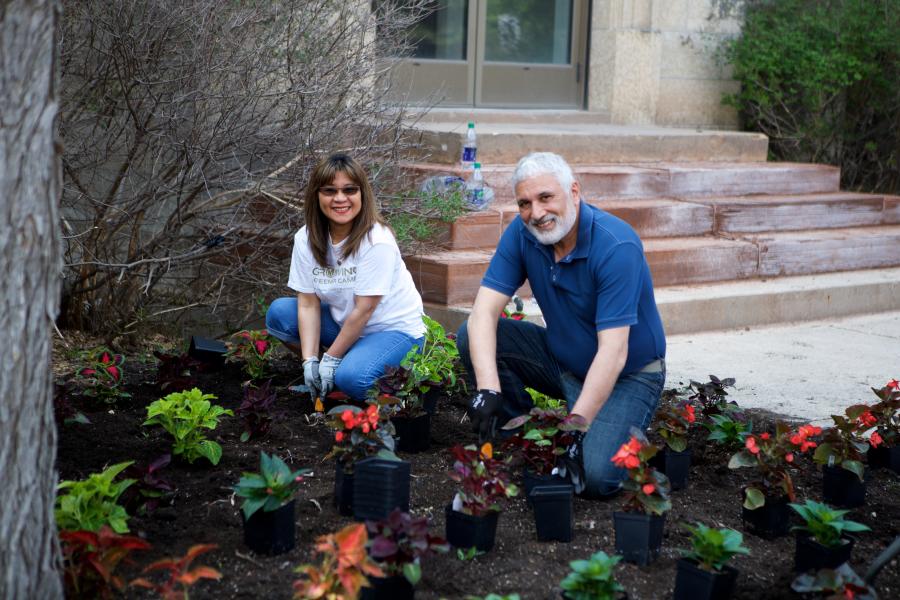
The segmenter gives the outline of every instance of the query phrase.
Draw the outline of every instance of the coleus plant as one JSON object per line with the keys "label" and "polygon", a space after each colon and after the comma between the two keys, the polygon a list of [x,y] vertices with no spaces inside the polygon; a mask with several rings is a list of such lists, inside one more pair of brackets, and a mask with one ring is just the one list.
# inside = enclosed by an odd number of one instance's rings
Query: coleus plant
{"label": "coleus plant", "polygon": [[623,508],[626,512],[636,512],[660,516],[671,509],[671,501],[669,497],[671,486],[667,477],[649,465],[649,461],[657,454],[658,448],[649,442],[642,432],[632,426],[630,439],[620,447],[610,460],[615,465],[626,470],[627,476],[622,483],[624,503]]}
{"label": "coleus plant", "polygon": [[217,396],[202,393],[197,387],[189,391],[172,393],[150,404],[147,408],[147,417],[142,426],[161,425],[174,439],[172,454],[182,457],[190,463],[202,457],[208,459],[213,465],[217,465],[222,456],[222,448],[217,442],[207,439],[204,430],[214,430],[222,416],[233,416],[233,411],[211,403]]}
{"label": "coleus plant", "polygon": [[890,448],[900,445],[900,381],[893,379],[880,389],[871,388],[881,401],[870,407],[870,412],[875,417],[874,425],[875,429],[869,438],[869,442],[872,447],[884,446]]}
{"label": "coleus plant", "polygon": [[735,386],[735,378],[727,378],[721,379],[713,375],[709,375],[710,381],[703,383],[691,380],[689,386],[690,390],[694,392],[688,399],[692,402],[699,404],[702,413],[706,416],[722,412],[727,404],[726,398],[728,395],[726,388]]}
{"label": "coleus plant", "polygon": [[458,490],[452,501],[452,509],[473,516],[483,516],[492,512],[500,512],[500,501],[518,494],[518,488],[510,482],[510,478],[504,464],[493,457],[493,449],[489,442],[478,448],[472,444],[467,446],[457,445],[449,449],[454,461],[449,477],[458,483]]}
{"label": "coleus plant", "polygon": [[796,457],[817,446],[817,442],[811,438],[822,434],[822,428],[809,424],[803,425],[793,431],[788,424],[779,421],[776,425],[774,434],[767,432],[746,436],[744,448],[732,456],[728,466],[733,469],[744,467],[756,468],[760,478],[745,488],[743,506],[749,510],[754,510],[765,505],[766,499],[785,496],[791,501],[795,501],[795,492],[788,468],[795,466]]}
{"label": "coleus plant", "polygon": [[563,409],[548,409],[534,408],[527,414],[518,416],[507,422],[503,429],[509,431],[521,429],[502,442],[504,453],[508,453],[513,462],[522,462],[536,475],[550,475],[557,462],[557,458],[562,455],[574,440],[574,432],[579,431],[587,431],[589,425],[581,418],[572,417]]}
{"label": "coleus plant", "polygon": [[149,543],[137,537],[116,534],[109,526],[103,525],[98,532],[80,530],[76,531],[61,531],[59,535],[62,550],[65,597],[70,598],[114,598],[114,591],[121,592],[125,587],[124,580],[114,572],[122,562],[130,563],[129,554],[135,550],[146,550],[151,547]]}
{"label": "coleus plant", "polygon": [[262,379],[266,375],[269,368],[269,362],[275,351],[274,338],[269,335],[266,329],[259,330],[243,330],[232,335],[233,341],[228,343],[228,349],[226,353],[226,362],[242,362],[245,373],[253,380]]}
{"label": "coleus plant", "polygon": [[132,464],[124,470],[123,475],[134,480],[134,484],[127,489],[122,497],[122,501],[126,508],[133,514],[150,514],[158,507],[161,500],[175,491],[174,485],[164,478],[160,472],[171,463],[171,455],[167,453],[146,464]]}
{"label": "coleus plant", "polygon": [[844,415],[831,415],[834,425],[824,430],[821,443],[816,449],[812,459],[817,463],[828,466],[838,466],[855,474],[862,482],[864,475],[863,456],[870,445],[863,437],[863,433],[875,426],[877,419],[872,413],[867,405],[859,404],[847,408]]}
{"label": "coleus plant", "polygon": [[257,387],[251,384],[245,385],[242,402],[235,412],[243,421],[244,429],[240,437],[241,441],[245,442],[252,438],[257,439],[266,436],[274,424],[285,419],[286,415],[285,411],[275,408],[275,402],[277,395],[271,384],[271,380],[267,380]]}
{"label": "coleus plant", "polygon": [[108,348],[102,346],[85,351],[80,354],[80,361],[82,365],[76,372],[74,381],[81,390],[81,394],[110,404],[117,402],[121,398],[129,398],[131,395],[122,389],[124,355],[114,353]]}
{"label": "coleus plant", "polygon": [[389,420],[383,420],[377,404],[369,404],[365,410],[353,405],[341,405],[332,409],[327,413],[330,425],[335,432],[334,439],[335,443],[326,458],[336,458],[346,474],[352,473],[354,464],[359,460],[374,455],[390,460],[399,460],[395,453],[394,427]]}
{"label": "coleus plant", "polygon": [[424,394],[428,392],[431,387],[440,386],[440,382],[421,380],[413,369],[401,366],[387,366],[384,373],[375,383],[368,393],[369,402],[382,406],[393,406],[392,412],[397,415],[412,418],[425,413],[424,404]]}
{"label": "coleus plant", "polygon": [[443,538],[428,534],[428,517],[415,517],[396,507],[384,520],[365,522],[369,537],[369,553],[388,576],[403,575],[411,585],[416,585],[421,577],[421,559],[439,552],[443,553],[449,551],[449,546]]}
{"label": "coleus plant", "polygon": [[220,579],[222,575],[218,570],[208,566],[190,567],[197,556],[217,548],[216,544],[198,544],[190,547],[184,556],[162,559],[154,562],[143,569],[142,573],[146,574],[156,571],[168,572],[168,578],[161,583],[156,583],[145,577],[141,577],[129,582],[131,586],[141,587],[154,590],[164,600],[188,600],[188,589],[202,579]]}
{"label": "coleus plant", "polygon": [[261,509],[266,512],[274,511],[290,502],[299,488],[304,476],[310,470],[305,468],[293,471],[280,457],[261,452],[259,473],[251,473],[245,472],[234,489],[237,496],[244,498],[241,508],[245,518],[249,519],[254,513]]}
{"label": "coleus plant", "polygon": [[669,449],[675,452],[684,452],[687,447],[687,437],[689,429],[696,422],[695,407],[689,403],[680,403],[678,404],[665,404],[658,409],[655,418],[655,431],[665,442]]}
{"label": "coleus plant", "polygon": [[153,351],[154,356],[158,359],[157,372],[157,386],[162,393],[184,391],[197,386],[196,374],[201,370],[203,363],[185,353],[180,354],[170,354],[157,351]]}
{"label": "coleus plant", "polygon": [[133,461],[114,464],[101,472],[90,474],[86,479],[78,481],[70,480],[63,481],[57,486],[58,493],[56,498],[55,517],[57,525],[61,530],[80,531],[98,531],[107,524],[115,532],[120,534],[129,532],[127,524],[129,516],[124,507],[118,504],[119,499],[126,489],[134,483],[134,479],[115,480]]}
{"label": "coleus plant", "polygon": [[354,600],[358,598],[362,587],[369,584],[368,576],[377,577],[384,577],[385,573],[370,557],[366,550],[368,538],[366,527],[363,523],[354,523],[333,534],[317,537],[315,550],[324,556],[320,565],[307,564],[299,566],[295,571],[304,577],[293,583],[294,598],[300,600]]}

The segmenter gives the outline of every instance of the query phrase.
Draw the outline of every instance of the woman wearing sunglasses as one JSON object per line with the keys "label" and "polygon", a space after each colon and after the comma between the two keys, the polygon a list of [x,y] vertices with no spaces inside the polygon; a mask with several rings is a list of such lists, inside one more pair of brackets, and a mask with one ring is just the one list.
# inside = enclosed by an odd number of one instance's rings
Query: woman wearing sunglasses
{"label": "woman wearing sunglasses", "polygon": [[[266,316],[267,330],[303,359],[304,380],[315,395],[325,396],[336,387],[354,399],[362,400],[376,379],[384,374],[386,366],[396,366],[414,345],[422,345],[424,333],[422,300],[404,263],[392,232],[379,214],[373,192],[365,172],[349,155],[337,153],[328,157],[315,168],[305,191],[305,225],[295,235],[288,286],[298,293],[296,297],[277,299],[271,304]],[[320,344],[328,349],[319,360],[318,354]]]}

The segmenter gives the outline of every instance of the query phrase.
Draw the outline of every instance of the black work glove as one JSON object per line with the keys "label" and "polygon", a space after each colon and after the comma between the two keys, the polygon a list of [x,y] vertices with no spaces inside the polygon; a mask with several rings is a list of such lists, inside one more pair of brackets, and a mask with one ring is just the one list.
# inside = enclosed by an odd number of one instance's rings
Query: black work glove
{"label": "black work glove", "polygon": [[479,443],[483,443],[492,439],[496,430],[497,420],[503,401],[502,395],[498,392],[486,389],[481,389],[469,400],[467,413],[473,424],[473,431],[479,434]]}
{"label": "black work glove", "polygon": [[574,490],[577,495],[585,489],[586,481],[585,471],[583,457],[583,441],[587,431],[572,431],[573,439],[566,449],[564,453],[557,458],[556,465],[552,472],[553,474],[566,479],[574,486]]}

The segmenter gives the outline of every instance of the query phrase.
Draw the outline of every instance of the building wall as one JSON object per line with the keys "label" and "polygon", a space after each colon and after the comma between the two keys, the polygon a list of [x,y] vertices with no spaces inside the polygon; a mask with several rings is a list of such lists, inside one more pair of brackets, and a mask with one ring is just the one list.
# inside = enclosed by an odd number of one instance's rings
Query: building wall
{"label": "building wall", "polygon": [[588,90],[588,110],[601,114],[612,123],[640,125],[644,124],[731,129],[737,128],[737,118],[734,110],[721,104],[722,93],[737,91],[738,84],[730,78],[730,70],[716,61],[715,50],[724,41],[738,34],[741,26],[739,11],[741,0],[592,0]]}

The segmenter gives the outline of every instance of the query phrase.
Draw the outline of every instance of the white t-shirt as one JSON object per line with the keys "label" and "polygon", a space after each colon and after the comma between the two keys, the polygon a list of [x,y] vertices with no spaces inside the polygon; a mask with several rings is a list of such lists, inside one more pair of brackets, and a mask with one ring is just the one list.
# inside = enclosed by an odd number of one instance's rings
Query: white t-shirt
{"label": "white t-shirt", "polygon": [[383,296],[379,304],[362,331],[362,335],[388,330],[401,331],[415,338],[423,336],[425,332],[422,300],[403,261],[397,244],[390,230],[383,225],[375,224],[368,235],[364,237],[356,254],[339,260],[345,240],[338,244],[329,244],[327,259],[328,268],[323,268],[315,261],[308,242],[307,226],[302,227],[295,235],[288,286],[298,292],[316,294],[321,301],[329,305],[331,314],[336,323],[342,327],[355,305],[354,296]]}

